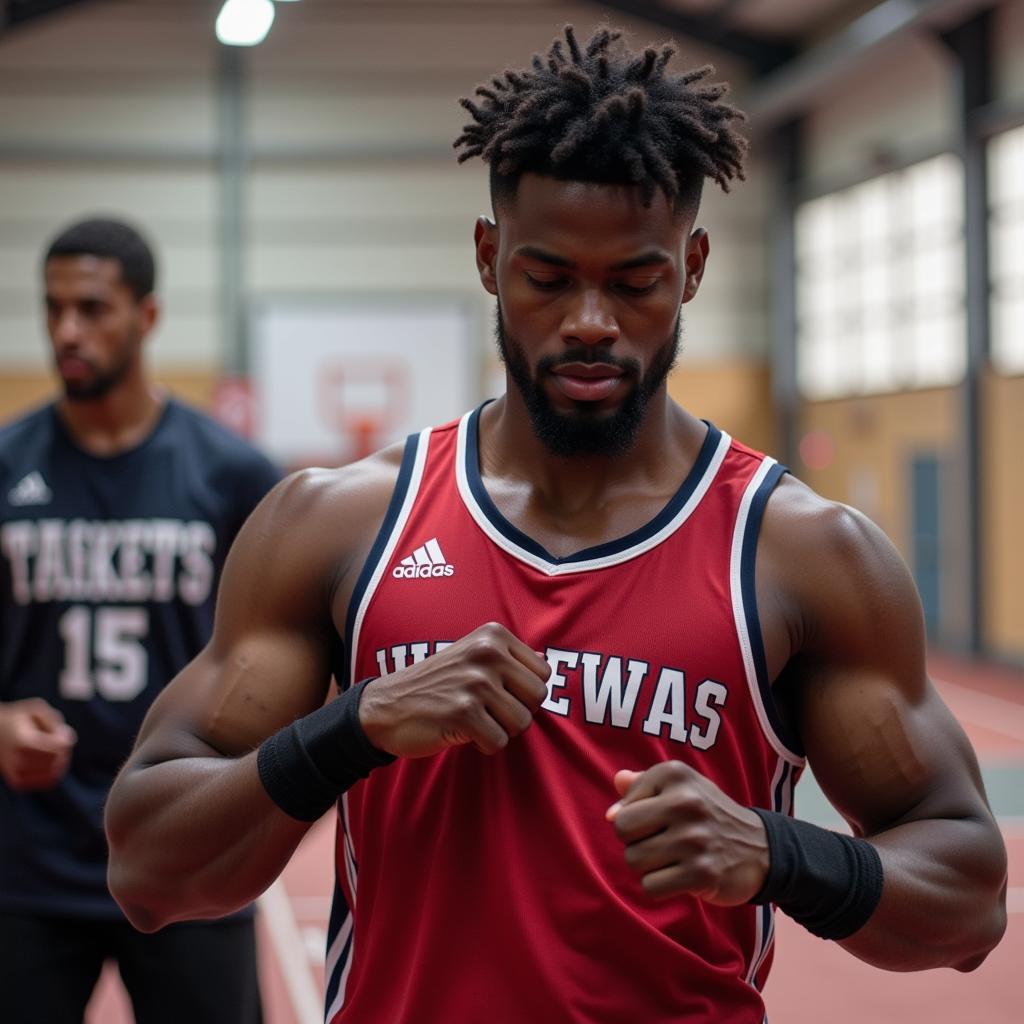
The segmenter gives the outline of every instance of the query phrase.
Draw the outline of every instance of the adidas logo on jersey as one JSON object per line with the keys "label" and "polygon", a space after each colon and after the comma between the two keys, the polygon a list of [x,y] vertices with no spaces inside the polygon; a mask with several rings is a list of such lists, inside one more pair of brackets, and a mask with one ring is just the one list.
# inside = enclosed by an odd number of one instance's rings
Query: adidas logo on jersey
{"label": "adidas logo on jersey", "polygon": [[411,556],[402,559],[401,563],[394,568],[392,574],[395,579],[425,579],[433,577],[451,576],[455,573],[454,566],[448,563],[440,548],[436,538],[432,538],[416,549]]}
{"label": "adidas logo on jersey", "polygon": [[20,480],[8,493],[8,501],[13,506],[46,505],[52,501],[53,495],[39,471],[33,471]]}

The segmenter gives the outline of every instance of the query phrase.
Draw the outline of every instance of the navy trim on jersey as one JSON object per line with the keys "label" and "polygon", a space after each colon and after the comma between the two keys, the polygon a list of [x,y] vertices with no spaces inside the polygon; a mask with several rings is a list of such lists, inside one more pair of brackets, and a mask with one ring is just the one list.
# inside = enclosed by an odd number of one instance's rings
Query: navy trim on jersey
{"label": "navy trim on jersey", "polygon": [[485,488],[480,474],[479,445],[479,421],[483,404],[472,412],[467,426],[465,465],[467,480],[474,499],[491,524],[507,539],[527,552],[553,565],[568,564],[613,556],[642,543],[666,527],[681,510],[703,479],[718,447],[722,433],[712,424],[707,423],[708,431],[694,465],[677,491],[656,516],[643,526],[621,538],[584,549],[566,557],[555,557],[541,545],[509,522],[496,507]]}
{"label": "navy trim on jersey", "polygon": [[776,735],[791,751],[803,758],[805,754],[800,738],[783,721],[776,707],[768,672],[763,640],[757,608],[755,573],[756,550],[761,523],[767,502],[776,485],[788,469],[780,464],[774,464],[766,474],[752,500],[742,542],[740,572],[742,597],[748,635],[758,683],[765,712]]}
{"label": "navy trim on jersey", "polygon": [[[350,926],[349,934],[339,955],[333,965],[329,965],[330,975],[325,979],[326,983],[324,1002],[325,1019],[338,993],[341,979],[350,958],[354,927]],[[351,920],[351,912],[340,886],[336,880],[327,934],[326,953],[330,950],[346,922]]]}
{"label": "navy trim on jersey", "polygon": [[785,788],[794,771],[794,765],[788,762],[784,764],[783,769],[773,792],[773,800],[772,809],[781,813],[786,813],[784,801]]}
{"label": "navy trim on jersey", "polygon": [[769,902],[761,906],[758,909],[762,919],[762,945],[752,979],[752,983],[757,991],[761,991],[762,986],[757,977],[760,972],[768,952],[774,941],[774,914],[772,906]]}
{"label": "navy trim on jersey", "polygon": [[[419,432],[407,436],[399,472],[387,510],[372,547],[351,595],[346,615],[344,645],[347,652],[351,653],[356,614],[379,561],[383,554],[401,510],[412,474],[420,438]],[[341,661],[343,666],[343,676],[338,681],[339,689],[344,691],[351,683],[350,657],[343,657]]]}

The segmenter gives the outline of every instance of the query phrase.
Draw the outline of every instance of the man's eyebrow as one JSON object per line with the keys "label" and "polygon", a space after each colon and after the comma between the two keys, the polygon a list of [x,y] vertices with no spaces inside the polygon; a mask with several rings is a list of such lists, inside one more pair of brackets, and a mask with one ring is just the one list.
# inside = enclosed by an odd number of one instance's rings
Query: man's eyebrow
{"label": "man's eyebrow", "polygon": [[635,257],[614,264],[611,269],[617,271],[662,264],[670,262],[670,258],[667,253],[659,249],[652,249],[644,252]]}
{"label": "man's eyebrow", "polygon": [[[612,265],[611,271],[620,271],[662,264],[670,262],[670,256],[661,249],[649,249],[635,256]],[[574,269],[576,264],[571,261],[537,246],[527,245],[521,247],[516,251],[516,255],[532,259],[553,266],[565,269]]]}
{"label": "man's eyebrow", "polygon": [[515,254],[554,266],[562,268],[571,269],[576,266],[573,262],[541,248],[530,245],[520,247]]}

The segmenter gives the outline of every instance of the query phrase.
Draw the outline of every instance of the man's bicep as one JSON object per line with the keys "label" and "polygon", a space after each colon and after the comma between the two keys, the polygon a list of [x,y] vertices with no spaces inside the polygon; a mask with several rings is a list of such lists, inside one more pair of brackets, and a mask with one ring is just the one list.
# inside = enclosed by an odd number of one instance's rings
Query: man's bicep
{"label": "man's bicep", "polygon": [[911,689],[876,674],[849,672],[817,677],[816,692],[802,701],[801,726],[809,763],[824,793],[858,834],[869,835],[904,822],[926,818],[967,817],[978,813],[984,805],[976,758],[962,729],[929,682]]}
{"label": "man's bicep", "polygon": [[235,755],[249,751],[274,731],[321,705],[329,688],[332,639],[329,588],[334,562],[332,552],[322,543],[304,481],[293,478],[281,483],[253,513],[231,547],[220,583],[213,636],[204,651],[177,676],[156,701],[140,735],[148,748],[161,738],[174,742],[190,735],[217,753]]}
{"label": "man's bicep", "polygon": [[868,834],[901,822],[928,817],[967,816],[984,806],[976,760],[965,734],[927,678],[923,621],[919,599],[910,573],[890,542],[875,525],[848,510],[826,526],[820,558],[829,569],[827,582],[811,615],[805,651],[800,656],[799,701],[800,730],[812,769],[826,794],[855,829]]}
{"label": "man's bicep", "polygon": [[277,632],[254,631],[216,654],[208,647],[173,680],[152,706],[141,731],[136,755],[144,762],[153,763],[181,756],[240,756],[252,750],[276,730],[322,705],[330,685],[330,671],[325,652],[307,636],[283,630]]}

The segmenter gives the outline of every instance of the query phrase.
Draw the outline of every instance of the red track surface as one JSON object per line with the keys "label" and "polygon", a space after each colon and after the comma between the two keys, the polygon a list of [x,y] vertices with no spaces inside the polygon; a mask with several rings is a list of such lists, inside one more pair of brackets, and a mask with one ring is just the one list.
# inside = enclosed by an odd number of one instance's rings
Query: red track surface
{"label": "red track surface", "polygon": [[[765,992],[770,1019],[776,1024],[904,1024],[919,1021],[937,1024],[1015,1024],[1024,1021],[1024,820],[1003,822],[1010,855],[1010,920],[1005,939],[978,970],[968,975],[944,969],[915,974],[892,974],[866,966],[830,943],[815,939],[779,913],[775,964]],[[323,984],[322,960],[331,886],[332,826],[328,818],[313,828],[282,876],[288,901],[277,901],[277,911],[261,915],[261,972],[267,1024],[314,1024],[317,1018],[301,1019],[295,1008],[295,984],[318,1000]],[[930,666],[949,705],[965,727],[983,763],[1024,763],[1024,673],[978,666],[964,661],[935,657]],[[130,1024],[131,1012],[114,976],[106,976],[91,1005],[86,1024]],[[289,932],[281,927],[280,908],[291,906],[290,928],[298,927],[300,950],[291,942],[275,942],[271,927],[287,937]],[[278,948],[292,951],[292,989],[287,983]]]}

